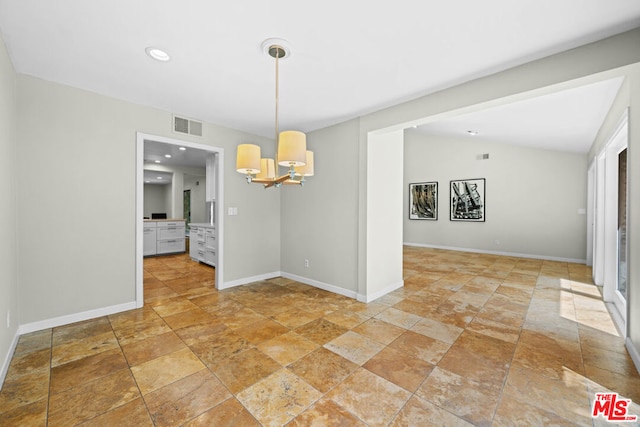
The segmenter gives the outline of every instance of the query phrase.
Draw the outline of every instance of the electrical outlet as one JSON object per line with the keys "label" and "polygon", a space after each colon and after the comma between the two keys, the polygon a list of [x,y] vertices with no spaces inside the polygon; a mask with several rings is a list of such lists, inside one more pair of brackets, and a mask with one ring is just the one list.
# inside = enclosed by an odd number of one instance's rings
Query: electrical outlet
{"label": "electrical outlet", "polygon": [[304,266],[305,268],[309,268],[309,261],[310,260],[306,259],[304,261]]}

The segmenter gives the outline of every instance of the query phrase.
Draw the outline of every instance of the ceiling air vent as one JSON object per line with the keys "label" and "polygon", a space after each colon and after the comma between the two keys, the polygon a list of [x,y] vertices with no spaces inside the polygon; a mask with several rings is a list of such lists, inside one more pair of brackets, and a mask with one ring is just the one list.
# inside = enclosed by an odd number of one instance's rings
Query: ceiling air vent
{"label": "ceiling air vent", "polygon": [[173,116],[173,132],[179,133],[188,134],[196,136],[202,136],[202,122],[197,121],[177,116]]}

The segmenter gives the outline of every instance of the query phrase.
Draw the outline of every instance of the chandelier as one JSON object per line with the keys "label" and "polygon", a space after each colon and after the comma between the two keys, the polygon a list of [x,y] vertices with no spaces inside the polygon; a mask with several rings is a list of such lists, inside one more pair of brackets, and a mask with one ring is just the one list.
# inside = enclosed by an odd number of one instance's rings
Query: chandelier
{"label": "chandelier", "polygon": [[[288,185],[304,185],[305,177],[314,175],[313,151],[306,151],[306,136],[303,132],[292,130],[279,132],[279,118],[278,114],[279,92],[279,60],[286,58],[289,54],[281,40],[269,39],[262,43],[263,50],[275,59],[275,128],[276,158],[262,158],[260,146],[253,144],[241,144],[237,146],[236,168],[237,172],[245,174],[247,182],[262,184],[264,188],[279,187],[283,184]],[[281,166],[288,167],[288,172],[279,176]]]}

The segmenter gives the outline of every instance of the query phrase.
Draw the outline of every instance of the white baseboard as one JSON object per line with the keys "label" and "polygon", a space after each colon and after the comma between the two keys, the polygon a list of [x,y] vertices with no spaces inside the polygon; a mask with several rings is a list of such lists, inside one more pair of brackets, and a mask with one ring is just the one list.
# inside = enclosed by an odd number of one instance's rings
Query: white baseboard
{"label": "white baseboard", "polygon": [[368,303],[395,290],[404,286],[404,281],[390,285],[382,290],[371,295],[364,295],[360,294],[355,291],[343,288],[323,282],[286,272],[274,272],[265,274],[254,276],[227,282],[221,287],[217,288],[220,290],[243,285],[263,280],[266,280],[277,277],[283,277],[289,279],[334,293],[358,300],[358,301]]}
{"label": "white baseboard", "polygon": [[357,292],[339,287],[329,284],[300,276],[293,274],[282,272],[282,277],[297,281],[308,285],[351,298],[357,298]]}
{"label": "white baseboard", "polygon": [[26,324],[20,325],[18,329],[18,335],[21,335],[46,329],[65,325],[73,323],[96,318],[121,312],[136,309],[136,301],[120,304],[87,311],[58,317],[30,323]]}
{"label": "white baseboard", "polygon": [[243,278],[231,281],[225,282],[216,289],[221,290],[243,285],[259,281],[266,280],[282,276],[282,274],[279,270],[275,272],[267,273],[259,275]]}
{"label": "white baseboard", "polygon": [[11,360],[18,342],[20,336],[17,329],[13,339],[8,352],[7,353],[0,369],[0,390],[1,390],[8,371]]}
{"label": "white baseboard", "polygon": [[368,303],[373,301],[379,298],[404,286],[404,280],[397,283],[392,284],[381,290],[377,292],[370,295],[369,294],[365,295],[359,294],[358,293],[357,300],[361,302]]}
{"label": "white baseboard", "polygon": [[464,248],[425,244],[420,243],[404,242],[403,245],[408,246],[431,248],[464,252],[479,253],[485,254],[506,256],[522,258],[537,259],[581,264],[586,264],[586,259],[579,259],[556,257],[543,255],[505,252],[484,250],[480,249]]}
{"label": "white baseboard", "polygon": [[0,389],[4,382],[9,366],[20,336],[29,333],[34,332],[82,321],[96,318],[121,312],[131,310],[136,308],[136,301],[126,303],[87,311],[58,317],[21,325],[18,327],[10,348],[7,354],[0,370]]}
{"label": "white baseboard", "polygon": [[634,345],[629,337],[627,337],[625,341],[625,346],[631,357],[637,370],[639,374],[640,372],[640,353],[638,349]]}

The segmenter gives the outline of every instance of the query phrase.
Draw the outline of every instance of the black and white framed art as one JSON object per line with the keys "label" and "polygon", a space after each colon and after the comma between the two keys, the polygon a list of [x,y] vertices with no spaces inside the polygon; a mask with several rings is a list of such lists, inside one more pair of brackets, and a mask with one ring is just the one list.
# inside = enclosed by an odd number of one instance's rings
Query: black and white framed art
{"label": "black and white framed art", "polygon": [[413,183],[409,184],[409,219],[416,220],[438,220],[438,182],[423,182],[421,183]]}
{"label": "black and white framed art", "polygon": [[450,181],[450,221],[456,221],[485,222],[485,210],[486,206],[485,195],[485,178],[475,179],[454,180]]}

